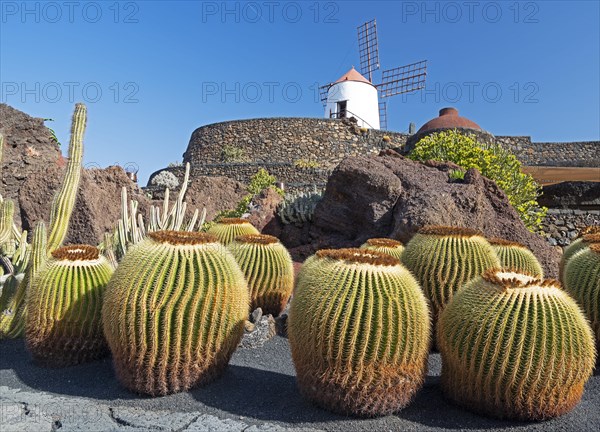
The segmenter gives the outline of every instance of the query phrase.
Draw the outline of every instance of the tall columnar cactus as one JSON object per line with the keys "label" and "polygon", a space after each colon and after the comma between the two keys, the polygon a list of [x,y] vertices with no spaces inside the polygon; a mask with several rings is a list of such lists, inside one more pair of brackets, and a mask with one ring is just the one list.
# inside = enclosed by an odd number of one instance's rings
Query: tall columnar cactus
{"label": "tall columnar cactus", "polygon": [[585,383],[592,373],[596,353],[592,331],[578,305],[555,281],[538,279],[527,275],[492,269],[469,283],[458,292],[442,314],[438,323],[437,344],[442,356],[442,389],[449,398],[471,410],[497,417],[527,420],[543,420],[568,412],[580,401]]}
{"label": "tall columnar cactus", "polygon": [[392,256],[395,258],[400,259],[403,251],[404,251],[404,245],[400,242],[396,240],[385,238],[371,238],[366,241],[360,248],[378,251]]}
{"label": "tall columnar cactus", "polygon": [[404,408],[424,382],[430,341],[430,319],[426,300],[415,279],[395,258],[379,252],[360,249],[319,250],[301,270],[291,306],[288,327],[288,334],[299,387],[303,395],[323,407],[336,412],[361,416],[386,415]]}
{"label": "tall columnar cactus", "polygon": [[425,226],[412,238],[406,246],[401,258],[402,262],[415,275],[431,305],[434,328],[439,315],[445,306],[452,298],[453,294],[467,282],[473,278],[480,275],[490,268],[499,267],[500,263],[492,247],[479,231],[465,228],[438,226]]}
{"label": "tall columnar cactus", "polygon": [[565,289],[581,306],[590,322],[595,333],[597,347],[600,348],[600,243],[595,243],[581,250],[569,259],[565,271]]}
{"label": "tall columnar cactus", "polygon": [[574,241],[568,246],[564,250],[560,263],[559,272],[559,277],[560,281],[564,283],[564,272],[568,262],[571,257],[581,250],[588,247],[592,244],[596,243],[600,243],[600,232],[597,232],[593,229],[591,229],[589,234],[585,234],[581,236]]}
{"label": "tall columnar cactus", "polygon": [[102,300],[103,292],[113,272],[113,268],[95,247],[86,245],[71,245],[54,250],[46,264],[32,279],[27,296],[26,344],[36,362],[47,366],[56,367],[70,366],[100,358],[108,353],[108,348],[103,335],[101,320]]}
{"label": "tall columnar cactus", "polygon": [[31,247],[31,255],[25,268],[23,273],[10,275],[5,282],[0,299],[0,339],[9,338],[9,339],[21,337],[25,331],[26,310],[26,298],[27,292],[30,282],[40,269],[45,265],[47,257],[47,238],[45,224],[39,221],[33,232],[33,239]]}
{"label": "tall columnar cactus", "polygon": [[222,244],[227,245],[233,241],[237,236],[251,234],[259,234],[259,232],[248,220],[239,218],[222,218],[208,230],[208,233],[215,235]]}
{"label": "tall columnar cactus", "polygon": [[519,243],[499,238],[490,238],[488,240],[492,246],[498,257],[502,268],[517,270],[541,278],[543,277],[543,270],[535,255],[525,246]]}
{"label": "tall columnar cactus", "polygon": [[[83,151],[83,136],[85,129],[87,116],[85,106],[77,103],[73,115],[69,151],[69,160],[65,176],[61,188],[55,196],[51,208],[50,234],[43,255],[49,257],[52,252],[61,246],[66,236],[71,215],[74,207],[81,174],[81,166]],[[26,311],[25,302],[26,294],[31,277],[27,277],[30,271],[26,270],[23,275],[13,274],[14,280],[10,281],[10,288],[11,298],[4,303],[9,306],[0,312],[0,338],[14,338],[22,336],[25,325]],[[46,244],[46,239],[37,242]],[[42,234],[46,236],[45,225]],[[38,259],[41,254],[38,248]],[[42,235],[40,230],[38,237]],[[17,230],[13,226],[13,231]]]}
{"label": "tall columnar cactus", "polygon": [[69,159],[64,179],[60,189],[55,198],[51,208],[48,247],[49,252],[55,250],[61,246],[66,236],[69,224],[70,217],[74,208],[81,175],[83,152],[83,136],[85,131],[87,119],[87,110],[84,104],[78,103],[76,105],[72,120],[71,133],[69,149]]}
{"label": "tall columnar cactus", "polygon": [[249,297],[246,281],[234,258],[214,236],[207,233],[175,231],[159,231],[148,234],[147,238],[127,252],[106,289],[103,310],[104,332],[111,350],[118,378],[124,386],[136,392],[153,395],[163,395],[185,390],[218,377],[227,365],[243,334],[244,322],[248,315]]}
{"label": "tall columnar cactus", "polygon": [[250,311],[260,307],[265,314],[270,314],[277,316],[283,311],[292,293],[294,284],[294,272],[292,259],[286,248],[273,236],[257,234],[237,236],[234,241],[228,244],[228,248],[238,263],[247,280],[250,293]]}

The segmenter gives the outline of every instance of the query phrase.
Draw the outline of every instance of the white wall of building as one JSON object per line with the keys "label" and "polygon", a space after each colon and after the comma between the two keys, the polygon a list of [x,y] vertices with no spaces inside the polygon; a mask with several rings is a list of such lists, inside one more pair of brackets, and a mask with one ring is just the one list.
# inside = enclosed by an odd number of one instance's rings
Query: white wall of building
{"label": "white wall of building", "polygon": [[332,118],[330,113],[338,113],[338,102],[346,100],[347,102],[346,110],[348,111],[347,117],[353,117],[357,118],[359,127],[378,129],[380,128],[378,99],[378,93],[376,88],[372,85],[364,82],[356,81],[343,81],[334,84],[329,88],[326,107],[324,114],[325,118]]}

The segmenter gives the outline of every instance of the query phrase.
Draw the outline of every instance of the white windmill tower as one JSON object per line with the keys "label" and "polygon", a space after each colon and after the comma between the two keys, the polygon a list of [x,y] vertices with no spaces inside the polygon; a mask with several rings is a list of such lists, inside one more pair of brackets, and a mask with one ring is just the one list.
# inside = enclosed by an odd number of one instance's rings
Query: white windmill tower
{"label": "white windmill tower", "polygon": [[360,73],[353,67],[335,82],[320,87],[321,100],[325,107],[325,118],[356,118],[359,126],[376,129],[387,129],[387,101],[381,99],[422,89],[425,85],[427,60],[391,69],[383,70],[380,84],[373,84],[373,72],[380,68],[379,59],[376,21],[372,20],[358,27],[358,35],[360,62]]}

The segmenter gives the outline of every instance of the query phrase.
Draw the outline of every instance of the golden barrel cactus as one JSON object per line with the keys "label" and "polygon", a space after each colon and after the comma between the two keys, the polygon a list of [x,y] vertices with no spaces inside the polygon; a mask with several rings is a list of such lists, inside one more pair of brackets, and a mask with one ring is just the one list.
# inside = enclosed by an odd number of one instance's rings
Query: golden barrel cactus
{"label": "golden barrel cactus", "polygon": [[288,325],[288,334],[299,387],[303,395],[317,404],[334,412],[359,416],[373,416],[390,414],[406,406],[424,382],[430,342],[430,319],[426,300],[415,279],[395,258],[378,252],[361,249],[341,249],[337,250],[321,250],[314,255],[308,266],[303,266],[291,304]]}
{"label": "golden barrel cactus", "polygon": [[372,238],[367,240],[364,244],[359,247],[362,249],[366,249],[378,251],[389,255],[395,258],[400,259],[402,253],[404,249],[404,245],[400,242],[396,240],[385,238]]}
{"label": "golden barrel cactus", "polygon": [[227,365],[242,336],[249,303],[248,290],[244,277],[233,257],[213,235],[197,232],[160,231],[149,233],[146,239],[132,248],[122,260],[106,290],[103,311],[104,331],[112,353],[117,376],[124,386],[136,392],[156,396],[182,391],[217,378]]}
{"label": "golden barrel cactus", "polygon": [[565,271],[565,290],[580,304],[592,326],[595,334],[597,347],[600,347],[600,243],[594,243],[576,253],[568,262]]}
{"label": "golden barrel cactus", "polygon": [[570,258],[576,254],[576,253],[592,244],[596,243],[600,243],[600,233],[594,229],[598,227],[587,227],[586,232],[590,232],[588,234],[584,234],[579,237],[568,246],[564,250],[560,263],[559,272],[559,278],[561,282],[565,283],[564,276],[564,272],[568,262]]}
{"label": "golden barrel cactus", "polygon": [[228,248],[238,263],[246,278],[250,293],[250,311],[260,307],[264,314],[270,314],[277,316],[283,311],[292,293],[294,285],[294,271],[292,259],[286,248],[281,244],[277,238],[269,235],[255,234],[237,236],[234,241],[228,244]]}
{"label": "golden barrel cactus", "polygon": [[227,245],[233,241],[238,236],[252,234],[260,234],[259,232],[248,220],[239,218],[222,218],[210,228],[207,232],[216,236],[217,238],[222,244]]}
{"label": "golden barrel cactus", "polygon": [[28,291],[26,303],[27,317],[25,330],[26,344],[36,363],[52,367],[62,367],[94,360],[108,354],[108,348],[102,331],[101,314],[104,291],[114,270],[95,247],[86,245],[71,245],[54,250],[46,263],[34,276]]}
{"label": "golden barrel cactus", "polygon": [[525,246],[517,242],[514,242],[499,238],[490,238],[488,240],[499,258],[501,267],[515,270],[541,278],[543,277],[543,270],[535,255]]}
{"label": "golden barrel cactus", "polygon": [[484,273],[487,269],[499,267],[500,263],[492,247],[479,231],[465,228],[440,226],[425,226],[412,238],[406,246],[401,259],[404,265],[415,275],[431,305],[434,328],[439,315],[447,303],[451,300],[454,293],[471,279]]}
{"label": "golden barrel cactus", "polygon": [[442,389],[449,398],[468,409],[496,417],[524,420],[543,420],[568,412],[579,402],[586,382],[592,373],[595,357],[594,338],[588,322],[575,301],[561,288],[559,283],[505,270],[493,269],[470,282],[456,294],[442,314],[438,323],[437,344],[442,357]]}

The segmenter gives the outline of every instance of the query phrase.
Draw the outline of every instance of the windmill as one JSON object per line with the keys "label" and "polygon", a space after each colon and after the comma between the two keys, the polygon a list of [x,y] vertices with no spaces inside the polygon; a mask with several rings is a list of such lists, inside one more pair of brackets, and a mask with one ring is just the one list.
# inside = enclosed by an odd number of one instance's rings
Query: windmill
{"label": "windmill", "polygon": [[[320,99],[326,108],[325,116],[331,118],[342,118],[348,116],[358,117],[364,127],[387,129],[387,99],[393,96],[417,91],[425,87],[427,60],[420,61],[391,69],[383,70],[381,74],[381,82],[377,84],[373,83],[373,72],[380,69],[376,19],[373,19],[357,27],[360,67],[360,74],[352,69],[335,82],[320,87]],[[370,84],[376,91],[367,91],[365,86],[360,87],[354,84],[353,90],[346,88],[349,82]],[[350,96],[358,98],[359,103],[351,104]],[[353,112],[348,106],[353,106],[355,112],[360,109],[360,113]],[[374,116],[379,116],[376,122]],[[376,107],[374,101],[378,102]]]}

